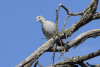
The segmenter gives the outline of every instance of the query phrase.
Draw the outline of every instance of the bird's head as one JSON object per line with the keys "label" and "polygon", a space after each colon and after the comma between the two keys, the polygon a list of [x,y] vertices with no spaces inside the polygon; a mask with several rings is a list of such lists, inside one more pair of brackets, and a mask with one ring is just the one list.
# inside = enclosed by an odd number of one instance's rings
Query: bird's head
{"label": "bird's head", "polygon": [[36,20],[38,20],[35,22],[41,22],[46,19],[42,16],[37,16]]}

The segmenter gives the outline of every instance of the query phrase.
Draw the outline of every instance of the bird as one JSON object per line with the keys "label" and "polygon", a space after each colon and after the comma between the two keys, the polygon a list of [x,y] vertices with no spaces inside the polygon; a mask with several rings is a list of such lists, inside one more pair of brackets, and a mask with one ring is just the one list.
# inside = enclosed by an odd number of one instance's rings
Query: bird
{"label": "bird", "polygon": [[[43,33],[46,37],[48,39],[52,38],[56,33],[56,24],[48,20],[47,20],[42,16],[37,16],[36,20],[38,20],[35,22],[41,22],[42,26],[40,27],[42,27],[42,31]],[[62,46],[60,45],[64,46],[64,44],[62,40],[60,42],[59,38],[56,43],[58,46]],[[58,29],[57,32],[58,33],[59,33]]]}

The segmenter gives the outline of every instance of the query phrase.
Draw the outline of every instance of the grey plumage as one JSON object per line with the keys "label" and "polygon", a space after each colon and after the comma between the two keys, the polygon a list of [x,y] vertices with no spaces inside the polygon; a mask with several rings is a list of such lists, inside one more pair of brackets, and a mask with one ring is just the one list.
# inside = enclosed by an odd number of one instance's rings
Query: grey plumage
{"label": "grey plumage", "polygon": [[[37,23],[38,21],[42,23],[42,28],[43,34],[47,37],[45,38],[49,39],[55,35],[56,34],[56,24],[52,22],[47,20],[42,16],[37,16],[36,21],[37,19]],[[58,47],[59,46],[61,46],[60,41],[59,39],[57,42]],[[58,34],[60,32],[58,31],[57,31]],[[64,44],[61,45],[64,46]]]}

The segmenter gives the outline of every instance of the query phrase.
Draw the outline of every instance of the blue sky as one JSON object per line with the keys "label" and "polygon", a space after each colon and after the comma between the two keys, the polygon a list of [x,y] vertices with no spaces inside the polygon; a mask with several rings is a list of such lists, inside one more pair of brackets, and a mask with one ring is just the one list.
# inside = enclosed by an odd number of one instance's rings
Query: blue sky
{"label": "blue sky", "polygon": [[[86,7],[90,4],[91,0],[56,0],[58,1],[54,0],[55,1],[51,0],[0,0],[0,67],[14,67],[20,63],[20,62],[26,58],[45,42],[48,40],[44,39],[41,39],[41,37],[44,38],[46,37],[42,34],[41,24],[40,22],[36,23],[36,17],[40,15],[44,16],[47,20],[54,22],[55,22],[56,15],[56,11],[55,10],[58,6],[58,4],[62,4],[68,8],[70,12],[74,12],[74,13],[83,11]],[[70,49],[68,53],[65,53],[65,56],[68,58],[78,56],[82,56],[96,51],[100,49],[100,37],[96,37],[98,38],[90,38],[85,41],[75,49],[73,48]],[[95,29],[100,29],[100,18],[99,20],[95,20],[89,23],[83,27],[82,27],[70,37],[69,36],[68,41],[70,41],[76,37],[84,32]],[[38,60],[41,65],[45,65],[48,66],[49,64],[53,53],[51,52],[47,52],[43,54]],[[61,31],[63,25],[67,15],[66,11],[62,8],[60,8],[59,13],[59,19],[58,21],[59,31]],[[69,27],[73,24],[80,19],[80,16],[71,16],[68,20],[67,25],[66,23],[65,29]],[[87,61],[91,64],[100,64],[99,61],[100,61],[100,57],[97,57]],[[59,59],[56,59],[61,55],[58,53],[56,53],[55,62],[59,62]],[[100,13],[100,3],[99,1],[97,11],[99,11]]]}

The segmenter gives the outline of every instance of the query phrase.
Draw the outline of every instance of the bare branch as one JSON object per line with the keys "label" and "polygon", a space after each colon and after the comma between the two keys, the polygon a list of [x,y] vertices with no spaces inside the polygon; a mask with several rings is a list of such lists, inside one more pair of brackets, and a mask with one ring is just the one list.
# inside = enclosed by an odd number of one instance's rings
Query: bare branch
{"label": "bare branch", "polygon": [[58,27],[58,12],[60,8],[60,5],[56,10],[56,21],[55,19],[56,23],[56,33],[57,35]]}
{"label": "bare branch", "polygon": [[[36,67],[38,63],[38,60],[34,65],[33,67]],[[30,66],[29,65],[29,67],[30,67]]]}
{"label": "bare branch", "polygon": [[78,64],[82,67],[88,67],[85,63],[81,62]]}
{"label": "bare branch", "polygon": [[34,62],[47,50],[52,47],[53,47],[54,44],[58,37],[55,37],[55,39],[52,38],[50,39],[40,47],[28,57],[18,65],[15,67],[23,67],[27,64],[32,61]]}
{"label": "bare branch", "polygon": [[53,46],[55,43],[59,38],[60,37],[62,38],[64,35],[63,33],[59,35],[59,37],[57,36],[54,37],[49,39],[46,43],[42,44],[42,46],[40,47],[28,57],[24,60],[18,65],[15,67],[22,67],[23,65],[23,67],[27,64],[31,62],[33,63],[45,52],[52,47],[53,47]]}
{"label": "bare branch", "polygon": [[67,35],[66,36],[70,37],[71,35],[81,27],[86,24],[90,22],[91,20],[92,22],[92,18],[95,13],[96,9],[97,9],[98,1],[99,0],[92,0],[91,4],[83,11],[84,13],[85,14],[81,15],[81,17],[79,21],[78,21],[70,27],[69,28],[64,30],[63,33]]}
{"label": "bare branch", "polygon": [[90,54],[79,57],[78,55],[78,57],[68,58],[68,59],[54,64],[49,66],[45,66],[48,67],[54,67],[58,65],[71,64],[78,64],[82,62],[95,57],[100,55],[100,48],[98,51],[91,53]]}
{"label": "bare branch", "polygon": [[[87,38],[92,38],[90,37],[96,38],[94,37],[100,36],[100,29],[96,29],[94,30],[88,31],[81,34],[75,38],[66,45],[66,50],[67,50],[76,45],[78,45],[85,41]],[[64,47],[62,47],[58,46],[55,51],[56,52],[64,50]],[[53,52],[54,51],[54,47],[49,49],[48,48],[47,52]]]}
{"label": "bare branch", "polygon": [[100,55],[100,49],[97,51],[84,56],[81,56],[80,59],[74,61],[80,61],[78,60],[84,61],[95,57]]}
{"label": "bare branch", "polygon": [[71,15],[67,15],[67,17],[63,26],[62,30],[61,34],[62,33],[67,21],[70,16]]}
{"label": "bare branch", "polygon": [[56,50],[55,47],[49,49],[45,52],[53,52],[55,48],[55,52],[58,52],[64,50],[64,47],[62,46],[63,47],[57,46]]}
{"label": "bare branch", "polygon": [[98,19],[100,19],[100,12],[98,12],[93,15],[93,20]]}
{"label": "bare branch", "polygon": [[26,63],[24,67],[28,67],[32,66],[33,62],[34,64],[34,59],[32,60],[28,63]]}
{"label": "bare branch", "polygon": [[73,16],[79,15],[83,15],[83,12],[75,13],[73,13],[69,12],[69,11],[66,7],[61,4],[59,4],[59,7],[61,7],[65,9],[68,15]]}
{"label": "bare branch", "polygon": [[98,65],[90,65],[93,67],[100,67],[100,64],[96,64]]}
{"label": "bare branch", "polygon": [[67,44],[71,47],[73,47],[74,45],[78,45],[85,41],[87,38],[92,38],[90,37],[96,38],[94,37],[100,36],[100,29],[96,29],[94,30],[88,31],[84,33],[83,33],[75,38]]}

